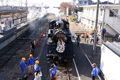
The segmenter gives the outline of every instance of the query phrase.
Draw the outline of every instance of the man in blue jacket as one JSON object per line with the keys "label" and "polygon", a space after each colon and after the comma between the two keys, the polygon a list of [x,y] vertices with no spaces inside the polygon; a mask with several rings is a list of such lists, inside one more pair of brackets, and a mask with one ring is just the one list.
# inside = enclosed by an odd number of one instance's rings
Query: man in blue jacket
{"label": "man in blue jacket", "polygon": [[25,66],[25,60],[27,59],[23,57],[20,63],[20,67],[22,71],[21,74],[21,79],[23,80],[24,76]]}
{"label": "man in blue jacket", "polygon": [[38,70],[40,70],[39,63],[39,61],[37,59],[35,62],[34,69],[34,73]]}
{"label": "man in blue jacket", "polygon": [[95,80],[95,77],[98,76],[99,70],[95,63],[92,64],[93,68],[93,69],[91,73],[92,77],[92,80]]}
{"label": "man in blue jacket", "polygon": [[49,71],[50,71],[50,76],[51,80],[56,80],[56,70],[57,68],[54,63],[53,65],[52,63],[51,68]]}
{"label": "man in blue jacket", "polygon": [[34,58],[33,57],[31,53],[29,57],[31,58],[29,58],[27,63],[28,69],[28,73],[30,74],[31,72],[31,75],[34,71],[34,62],[37,60],[39,60]]}

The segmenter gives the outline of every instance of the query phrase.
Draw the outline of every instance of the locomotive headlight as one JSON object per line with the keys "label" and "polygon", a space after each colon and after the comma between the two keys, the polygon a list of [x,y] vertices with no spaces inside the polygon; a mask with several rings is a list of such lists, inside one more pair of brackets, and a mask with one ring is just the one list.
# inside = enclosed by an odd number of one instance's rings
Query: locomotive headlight
{"label": "locomotive headlight", "polygon": [[66,35],[64,38],[65,42],[67,39]]}

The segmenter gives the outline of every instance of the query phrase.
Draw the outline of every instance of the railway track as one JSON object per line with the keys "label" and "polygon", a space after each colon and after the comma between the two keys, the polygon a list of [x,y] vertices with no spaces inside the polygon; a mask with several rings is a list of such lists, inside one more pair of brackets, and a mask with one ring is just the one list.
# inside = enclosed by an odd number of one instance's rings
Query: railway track
{"label": "railway track", "polygon": [[[7,46],[1,50],[0,51],[1,56],[0,54],[0,61],[1,59],[0,64],[0,68],[2,68],[10,59],[23,45],[27,42],[31,43],[29,42],[32,40],[30,36],[33,35],[35,35],[36,30],[30,30],[30,29],[26,31],[20,36],[12,42]],[[36,28],[42,27],[41,26],[45,21],[46,20],[41,21],[43,20],[38,21],[40,20],[36,21],[38,22],[33,22],[34,25],[37,26]],[[45,18],[44,16],[43,18]]]}
{"label": "railway track", "polygon": [[70,76],[71,76],[70,73],[70,68],[67,66],[57,66],[57,73],[56,74],[57,80],[72,80]]}
{"label": "railway track", "polygon": [[[39,34],[35,33],[39,30],[37,29],[36,29],[30,33],[32,34],[28,36],[30,37],[26,38],[21,38],[23,39],[19,38],[19,40],[27,40],[32,39],[30,40],[35,40],[39,37],[40,33]],[[38,28],[42,27],[42,26],[46,21],[47,23],[47,19],[43,19],[45,20],[39,21],[40,22],[35,25],[36,27],[34,28]],[[11,78],[10,76],[10,80],[13,80],[15,74],[19,67],[19,63],[18,63],[16,68],[12,73]],[[29,47],[28,47],[26,48],[25,48],[23,52],[27,55],[25,55],[23,56],[28,56],[26,58],[30,57],[28,55],[30,55],[26,53],[29,53],[27,51]],[[44,28],[41,33],[45,31]],[[31,76],[30,76],[30,77],[34,78]],[[33,36],[34,36],[34,37],[33,38]],[[19,62],[20,62],[20,61],[19,60]]]}

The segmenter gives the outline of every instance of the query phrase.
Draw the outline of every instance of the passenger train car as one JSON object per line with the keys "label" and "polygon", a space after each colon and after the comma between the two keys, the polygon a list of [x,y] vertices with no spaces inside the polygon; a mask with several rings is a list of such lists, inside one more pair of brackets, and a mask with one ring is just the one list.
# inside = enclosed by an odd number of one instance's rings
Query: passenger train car
{"label": "passenger train car", "polygon": [[69,22],[65,21],[64,19],[58,18],[56,19],[54,19],[49,22],[48,38],[47,43],[47,53],[46,55],[48,62],[57,63],[55,62],[61,63],[65,63],[71,61],[74,55],[73,50],[73,43],[71,39],[71,33],[69,27]]}

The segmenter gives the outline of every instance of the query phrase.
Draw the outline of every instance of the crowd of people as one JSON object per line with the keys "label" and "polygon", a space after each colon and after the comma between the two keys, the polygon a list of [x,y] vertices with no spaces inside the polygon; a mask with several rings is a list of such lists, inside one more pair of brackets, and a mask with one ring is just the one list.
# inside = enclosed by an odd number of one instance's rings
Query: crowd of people
{"label": "crowd of people", "polygon": [[27,58],[23,57],[20,62],[21,75],[21,79],[18,80],[29,80],[27,78],[29,77],[25,77],[26,75],[24,77],[26,67],[28,70],[28,75],[30,75],[34,74],[34,80],[41,80],[42,72],[41,73],[41,68],[39,66],[39,62],[38,58],[36,58],[32,57],[36,54],[34,54],[35,52],[35,47],[36,47],[38,43],[38,38],[35,42],[35,40],[31,42],[30,48],[30,52],[29,57],[27,61],[27,64],[25,64],[26,59]]}
{"label": "crowd of people", "polygon": [[[32,41],[30,45],[30,52],[28,60],[26,61],[26,58],[24,57],[21,59],[20,64],[21,74],[21,78],[17,79],[20,80],[28,80],[28,77],[29,76],[32,75],[34,75],[34,80],[41,80],[42,74],[41,68],[39,66],[39,62],[38,58],[34,58],[35,54],[35,48],[39,42],[38,43],[38,39],[33,41]],[[40,35],[40,41],[42,37],[45,37],[45,33]],[[27,77],[27,75],[25,75],[25,70],[28,69],[28,75]],[[26,65],[25,61],[26,62],[28,63]]]}
{"label": "crowd of people", "polygon": [[[31,42],[30,48],[30,52],[28,60],[26,61],[26,58],[24,57],[23,56],[20,62],[21,77],[22,78],[18,78],[18,80],[28,80],[29,76],[31,76],[31,75],[35,77],[33,77],[34,79],[32,80],[42,80],[42,73],[40,65],[39,67],[39,62],[38,58],[34,58],[35,54],[35,48],[39,42],[38,43],[38,38],[35,42],[35,40]],[[54,65],[56,64],[52,64],[50,70],[49,69],[50,75],[51,80],[56,80],[56,71],[57,67]],[[25,70],[27,67],[28,71],[27,69],[28,76],[26,75],[25,74]],[[45,36],[45,34],[42,35],[44,38]],[[41,36],[40,37],[41,40]],[[25,63],[27,62],[27,64]]]}
{"label": "crowd of people", "polygon": [[[37,46],[38,42],[38,40],[31,42],[30,49],[30,53],[29,57],[27,61],[27,65],[25,62],[26,62],[26,58],[24,56],[21,60],[20,63],[21,75],[21,79],[19,78],[18,80],[28,80],[28,79],[30,75],[35,76],[33,77],[34,79],[32,80],[42,80],[42,73],[40,65],[39,67],[39,62],[38,58],[34,58],[35,48]],[[50,76],[50,80],[56,80],[56,74],[57,66],[54,64],[52,64],[49,70]],[[91,73],[92,77],[92,80],[95,80],[95,78],[98,74],[99,73],[99,69],[97,67],[95,63],[93,65],[93,69]],[[58,39],[57,46],[61,46],[60,45],[64,47],[65,47],[65,43],[62,39]],[[79,34],[76,39],[78,45],[79,47],[79,45],[80,39],[81,41]],[[25,71],[26,67],[28,70],[28,75],[29,76],[25,75]]]}
{"label": "crowd of people", "polygon": [[[26,59],[27,58],[23,57],[20,63],[21,75],[21,79],[18,80],[28,80],[28,76],[26,79],[26,75],[24,76],[26,66],[27,68],[28,66],[28,74],[30,75],[34,75],[34,80],[42,80],[42,74],[41,67],[39,65],[39,61],[36,57],[36,60],[32,55],[31,53],[27,62],[27,66],[26,65],[25,63]],[[56,70],[57,68],[55,64],[52,64],[50,70],[49,69],[50,75],[50,79],[52,80],[56,80]]]}

